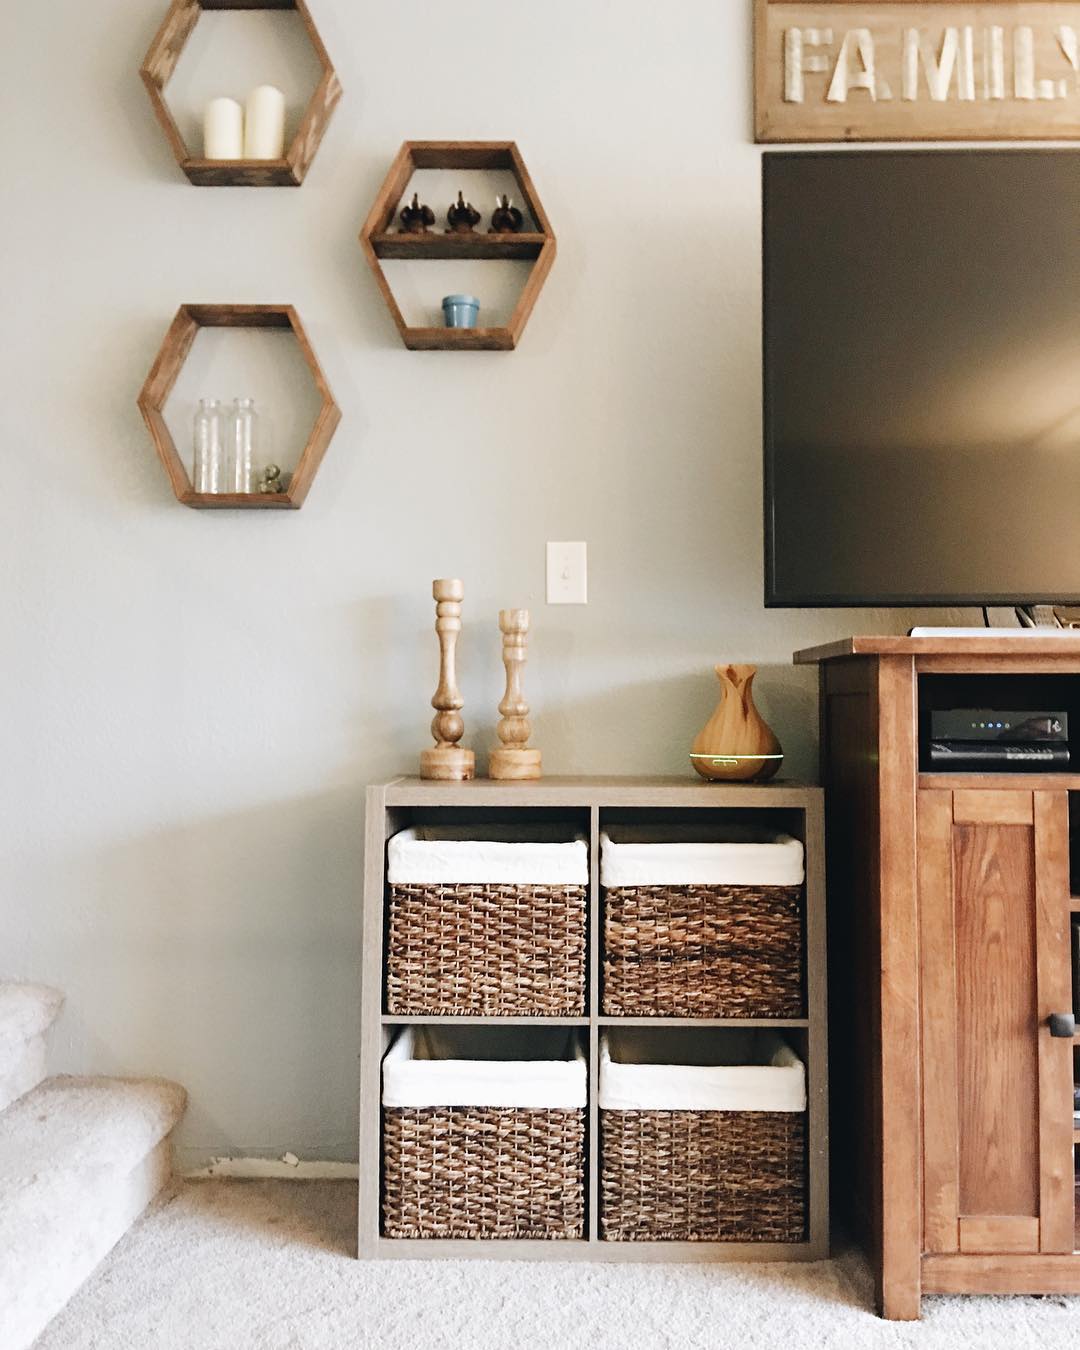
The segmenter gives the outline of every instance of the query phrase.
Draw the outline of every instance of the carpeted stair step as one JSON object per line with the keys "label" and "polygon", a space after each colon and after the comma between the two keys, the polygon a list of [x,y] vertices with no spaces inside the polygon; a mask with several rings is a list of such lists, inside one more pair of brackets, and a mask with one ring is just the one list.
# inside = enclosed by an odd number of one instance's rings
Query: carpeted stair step
{"label": "carpeted stair step", "polygon": [[58,1014],[63,1002],[63,995],[58,991],[43,985],[26,983],[0,983],[0,1111],[42,1082],[46,1074],[46,1035]]}
{"label": "carpeted stair step", "polygon": [[187,1095],[178,1085],[160,1080],[56,1077],[45,1081],[0,1114],[0,1346],[5,1350],[26,1350],[165,1184],[171,1175],[171,1132],[183,1113]]}

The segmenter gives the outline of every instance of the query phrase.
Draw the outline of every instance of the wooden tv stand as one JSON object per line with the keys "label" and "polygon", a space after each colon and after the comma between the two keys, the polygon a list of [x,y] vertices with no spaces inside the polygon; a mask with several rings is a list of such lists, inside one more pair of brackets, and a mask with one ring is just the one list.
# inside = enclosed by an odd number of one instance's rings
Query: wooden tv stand
{"label": "wooden tv stand", "polygon": [[864,1234],[874,1263],[880,1309],[890,1319],[917,1319],[923,1293],[1080,1293],[1080,1259],[1075,1236],[1072,1090],[1075,1040],[1049,1017],[1073,1008],[1070,944],[1071,913],[1080,910],[1080,862],[1070,865],[1070,803],[1075,823],[1072,856],[1080,860],[1080,773],[941,774],[920,761],[920,716],[935,706],[1036,708],[1040,703],[1068,711],[1080,740],[1080,638],[856,638],[795,654],[795,661],[820,664],[822,778],[826,791],[834,1193]]}

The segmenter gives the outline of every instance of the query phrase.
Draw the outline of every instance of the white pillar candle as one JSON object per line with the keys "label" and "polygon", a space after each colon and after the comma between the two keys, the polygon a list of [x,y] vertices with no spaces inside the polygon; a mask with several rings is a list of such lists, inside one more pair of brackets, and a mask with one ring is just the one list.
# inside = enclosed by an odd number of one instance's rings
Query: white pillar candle
{"label": "white pillar candle", "polygon": [[231,98],[219,97],[211,100],[207,103],[204,114],[204,158],[218,160],[240,159],[243,154],[243,111],[240,104]]}
{"label": "white pillar candle", "polygon": [[284,152],[285,97],[281,90],[273,86],[263,85],[252,90],[247,99],[245,123],[244,156],[248,159],[280,159]]}

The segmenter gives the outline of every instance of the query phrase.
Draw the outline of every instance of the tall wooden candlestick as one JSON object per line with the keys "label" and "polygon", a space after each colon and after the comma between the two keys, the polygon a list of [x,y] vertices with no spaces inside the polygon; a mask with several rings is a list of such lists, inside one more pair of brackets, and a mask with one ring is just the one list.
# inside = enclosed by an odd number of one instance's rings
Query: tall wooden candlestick
{"label": "tall wooden candlestick", "polygon": [[457,637],[461,630],[461,604],[464,594],[464,583],[458,579],[443,579],[433,581],[432,593],[436,603],[436,629],[440,645],[440,671],[439,684],[431,704],[437,710],[431,728],[436,745],[421,752],[420,775],[423,779],[450,781],[472,780],[475,775],[475,753],[456,744],[464,733],[464,723],[460,713],[464,701],[457,685],[455,662]]}
{"label": "tall wooden candlestick", "polygon": [[527,746],[531,731],[528,703],[524,699],[522,687],[523,670],[527,659],[527,636],[529,625],[528,610],[503,610],[499,616],[499,624],[503,637],[502,659],[506,670],[506,693],[498,706],[501,717],[497,730],[501,745],[491,752],[488,772],[493,780],[528,780],[542,777],[541,751]]}

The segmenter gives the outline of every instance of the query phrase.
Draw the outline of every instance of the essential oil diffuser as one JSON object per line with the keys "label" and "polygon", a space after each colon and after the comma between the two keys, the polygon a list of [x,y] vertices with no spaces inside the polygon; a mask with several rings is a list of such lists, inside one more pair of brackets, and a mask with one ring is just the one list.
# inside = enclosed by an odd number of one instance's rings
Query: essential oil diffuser
{"label": "essential oil diffuser", "polygon": [[763,781],[774,776],[781,766],[783,755],[780,743],[754,704],[752,690],[756,667],[752,665],[718,666],[714,668],[721,685],[721,698],[716,710],[693,742],[690,757],[693,768],[705,779],[719,781]]}

